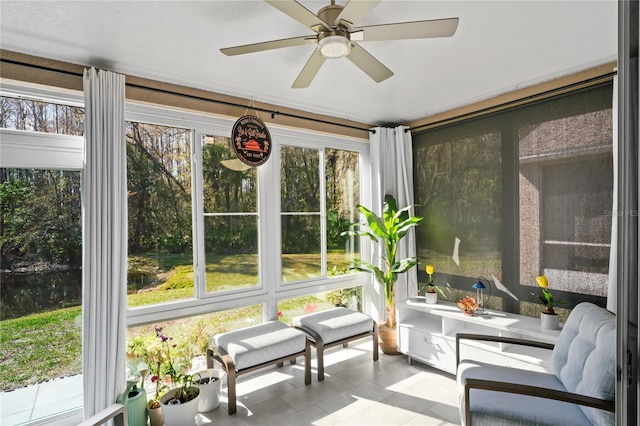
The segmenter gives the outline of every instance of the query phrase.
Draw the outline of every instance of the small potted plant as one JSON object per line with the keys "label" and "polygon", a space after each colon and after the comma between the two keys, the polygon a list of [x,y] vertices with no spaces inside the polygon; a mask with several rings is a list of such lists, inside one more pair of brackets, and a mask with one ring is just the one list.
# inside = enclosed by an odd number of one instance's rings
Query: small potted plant
{"label": "small potted plant", "polygon": [[162,333],[162,327],[156,326],[155,328],[156,336],[160,342],[162,349],[162,353],[166,358],[164,372],[170,377],[172,388],[165,393],[158,399],[162,410],[165,426],[173,426],[194,425],[196,416],[198,411],[200,389],[194,385],[193,377],[185,372],[187,367],[182,365],[179,360],[173,358],[171,354],[171,350],[176,348],[175,344],[169,343],[174,339]]}
{"label": "small potted plant", "polygon": [[432,264],[428,264],[425,268],[426,272],[428,275],[428,280],[427,284],[423,287],[425,292],[425,302],[428,304],[436,304],[438,299],[438,293],[447,300],[447,297],[443,290],[434,284],[434,280],[433,276],[434,272],[434,268]]}
{"label": "small potted plant", "polygon": [[559,318],[554,309],[554,299],[548,288],[549,285],[546,276],[542,275],[536,278],[536,282],[541,289],[541,294],[530,293],[535,296],[545,305],[545,309],[541,313],[541,327],[544,329],[554,330],[559,329]]}

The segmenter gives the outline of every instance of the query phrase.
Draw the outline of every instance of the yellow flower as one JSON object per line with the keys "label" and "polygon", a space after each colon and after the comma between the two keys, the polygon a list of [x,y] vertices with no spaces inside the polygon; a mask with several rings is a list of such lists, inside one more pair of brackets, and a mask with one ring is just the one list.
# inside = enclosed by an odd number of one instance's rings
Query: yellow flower
{"label": "yellow flower", "polygon": [[537,282],[540,287],[545,289],[548,288],[548,281],[546,277],[547,276],[542,275],[540,277],[539,275],[536,279]]}
{"label": "yellow flower", "polygon": [[427,273],[427,274],[432,275],[434,273],[434,269],[433,265],[428,264],[425,269]]}

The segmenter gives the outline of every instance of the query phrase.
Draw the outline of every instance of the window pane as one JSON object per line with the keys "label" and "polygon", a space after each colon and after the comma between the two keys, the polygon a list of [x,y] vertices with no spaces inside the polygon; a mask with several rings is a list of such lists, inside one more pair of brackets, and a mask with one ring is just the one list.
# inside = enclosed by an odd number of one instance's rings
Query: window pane
{"label": "window pane", "polygon": [[[80,171],[10,169],[2,168],[0,172],[1,248],[1,283],[0,328],[2,336],[0,348],[0,380],[2,392],[26,386],[33,387],[33,394],[37,393],[36,385],[53,379],[65,378],[57,382],[69,391],[50,401],[59,405],[53,411],[33,411],[34,407],[25,402],[21,409],[27,411],[15,411],[15,418],[31,421],[82,406],[81,374],[82,370],[81,341],[81,282],[82,242],[80,188]],[[3,407],[3,417],[16,407]]]}
{"label": "window pane", "polygon": [[193,278],[191,183],[190,148],[190,130],[131,122],[127,124],[127,151],[129,272],[128,279],[129,306],[139,306],[194,297]]}
{"label": "window pane", "polygon": [[[501,229],[502,223],[501,182],[501,132],[489,123],[484,122],[469,126],[464,129],[444,129],[430,132],[427,138],[422,138],[414,145],[416,214],[425,217],[422,225],[416,228],[420,263],[419,280],[423,285],[427,278],[424,268],[425,264],[433,264],[437,279],[466,290],[478,276],[502,278],[502,267]],[[446,274],[446,277],[438,278],[439,274]]]}
{"label": "window pane", "polygon": [[304,215],[288,216],[286,215],[282,217],[282,281],[292,281],[301,280],[309,278],[320,277],[322,273],[321,268],[320,235],[320,215]]}
{"label": "window pane", "polygon": [[324,311],[339,306],[347,307],[357,311],[362,311],[362,302],[361,287],[354,287],[350,288],[342,289],[319,293],[279,300],[278,305],[278,314],[280,321],[290,325],[293,317],[310,313]]}
{"label": "window pane", "polygon": [[281,150],[281,212],[320,212],[320,187],[319,164],[319,151],[314,149],[283,146]]}
{"label": "window pane", "polygon": [[355,206],[359,203],[359,153],[335,149],[325,149],[326,210],[327,267],[327,275],[331,276],[342,275],[348,273],[348,268],[352,264],[351,260],[359,255],[359,238],[342,236],[341,233],[349,229],[349,225],[357,220],[358,214]]}
{"label": "window pane", "polygon": [[217,217],[205,217],[206,284],[207,292],[231,290],[259,285],[258,264],[258,253],[257,216],[219,216]]}
{"label": "window pane", "polygon": [[217,136],[204,136],[202,151],[203,159],[204,204],[204,213],[224,213],[257,212],[257,176],[256,169],[246,165],[239,160],[232,148],[230,138]]}
{"label": "window pane", "polygon": [[4,97],[3,95],[0,99],[0,127],[6,129],[32,131],[82,136],[84,131],[84,109],[80,107],[55,104],[20,98]]}
{"label": "window pane", "polygon": [[322,276],[320,197],[320,185],[319,164],[320,154],[318,150],[298,147],[283,146],[281,150],[281,187],[282,237],[282,281],[293,281]]}
{"label": "window pane", "polygon": [[255,168],[247,166],[238,159],[231,145],[231,141],[228,137],[212,136],[204,136],[202,141],[204,197],[206,274],[206,288],[208,293],[259,286],[258,261],[257,173]]}
{"label": "window pane", "polygon": [[601,87],[563,97],[529,108],[519,129],[520,259],[520,281],[523,286],[536,287],[535,277],[543,273],[548,277],[551,288],[556,290],[556,298],[560,299],[558,291],[594,296],[606,297],[611,230],[611,214],[613,194],[611,85]]}

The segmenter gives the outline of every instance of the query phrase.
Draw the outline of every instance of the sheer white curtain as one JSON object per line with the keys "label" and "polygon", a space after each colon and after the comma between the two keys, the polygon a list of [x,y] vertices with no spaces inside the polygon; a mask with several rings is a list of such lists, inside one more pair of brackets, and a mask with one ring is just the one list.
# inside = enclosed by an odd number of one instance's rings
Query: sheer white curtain
{"label": "sheer white curtain", "polygon": [[124,76],[103,70],[97,71],[93,68],[84,71],[85,115],[85,154],[82,188],[83,232],[83,371],[84,415],[85,419],[113,404],[125,387],[125,361],[127,250],[127,235],[125,111]]}
{"label": "sheer white curtain", "polygon": [[[403,125],[393,128],[376,127],[370,137],[371,179],[372,195],[371,199],[372,209],[376,214],[381,214],[385,194],[392,194],[397,201],[399,208],[414,204],[413,187],[413,173],[412,142],[411,133]],[[413,268],[406,273],[401,275],[395,285],[396,300],[401,300],[417,294],[417,269]],[[398,248],[398,259],[416,256],[416,243],[415,230],[411,229],[401,242]],[[377,307],[382,314],[384,313],[384,299],[380,290],[379,303]],[[373,254],[380,256],[377,252]]]}

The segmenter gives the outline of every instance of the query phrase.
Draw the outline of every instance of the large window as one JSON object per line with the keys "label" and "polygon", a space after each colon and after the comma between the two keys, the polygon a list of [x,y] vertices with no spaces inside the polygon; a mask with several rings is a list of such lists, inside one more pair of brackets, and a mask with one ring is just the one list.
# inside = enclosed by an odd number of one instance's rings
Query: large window
{"label": "large window", "polygon": [[[458,290],[453,297],[472,292],[471,286],[480,275],[494,282],[491,307],[534,315],[540,310],[531,292],[536,290],[535,276],[546,274],[557,299],[563,299],[569,308],[584,299],[605,305],[611,227],[612,185],[612,152],[611,83],[550,99],[521,108],[414,135],[415,193],[418,214],[426,216],[425,226],[418,228],[418,249],[421,263],[434,263],[440,284],[448,283]],[[423,283],[427,277],[421,272],[419,278]]]}
{"label": "large window", "polygon": [[357,252],[357,239],[342,236],[342,232],[349,230],[349,225],[357,220],[356,206],[359,202],[359,152],[328,148],[323,150],[302,147],[284,146],[281,149],[280,181],[282,246],[282,281],[298,281],[312,278],[343,275],[349,272],[349,267]]}
{"label": "large window", "polygon": [[238,159],[233,150],[229,137],[205,135],[202,138],[202,149],[204,224],[206,271],[206,292],[217,292],[259,286],[259,279],[257,189],[257,169],[247,166]]}
{"label": "large window", "polygon": [[190,144],[191,131],[183,128],[128,122],[126,135],[127,149],[128,221],[128,303],[130,307],[172,301],[194,297],[192,227]]}
{"label": "large window", "polygon": [[[424,225],[416,228],[420,263],[419,274],[423,273],[425,264],[433,264],[440,284],[461,288],[473,283],[472,279],[477,276],[494,277],[502,280],[502,224],[501,191],[502,187],[500,150],[502,142],[501,131],[489,120],[485,122],[478,122],[463,129],[448,128],[429,134],[438,143],[428,144],[420,142],[415,143],[415,189],[416,214],[425,217]],[[421,282],[427,278],[421,275]]]}
{"label": "large window", "polygon": [[[1,296],[0,313],[0,392],[14,391],[10,395],[24,395],[21,404],[6,404],[2,406],[2,420],[12,424],[37,421],[66,412],[81,409],[83,400],[81,383],[82,357],[81,315],[82,289],[81,269],[82,265],[81,183],[82,137],[84,113],[80,106],[59,104],[32,99],[25,93],[23,97],[0,97],[0,118],[2,153],[0,160],[0,289]],[[46,408],[31,405],[36,399],[27,396],[47,392],[46,382],[54,380],[69,391],[52,395]]]}
{"label": "large window", "polygon": [[128,108],[127,145],[129,227],[129,324],[136,325],[165,322],[173,319],[258,305],[263,306],[264,319],[276,317],[279,299],[314,294],[363,285],[365,274],[347,277],[352,258],[357,256],[358,242],[341,235],[357,217],[355,206],[361,199],[361,173],[368,146],[367,142],[274,127],[270,128],[273,152],[269,161],[258,167],[250,167],[241,162],[234,153],[230,138],[233,121],[155,107],[131,104]]}

